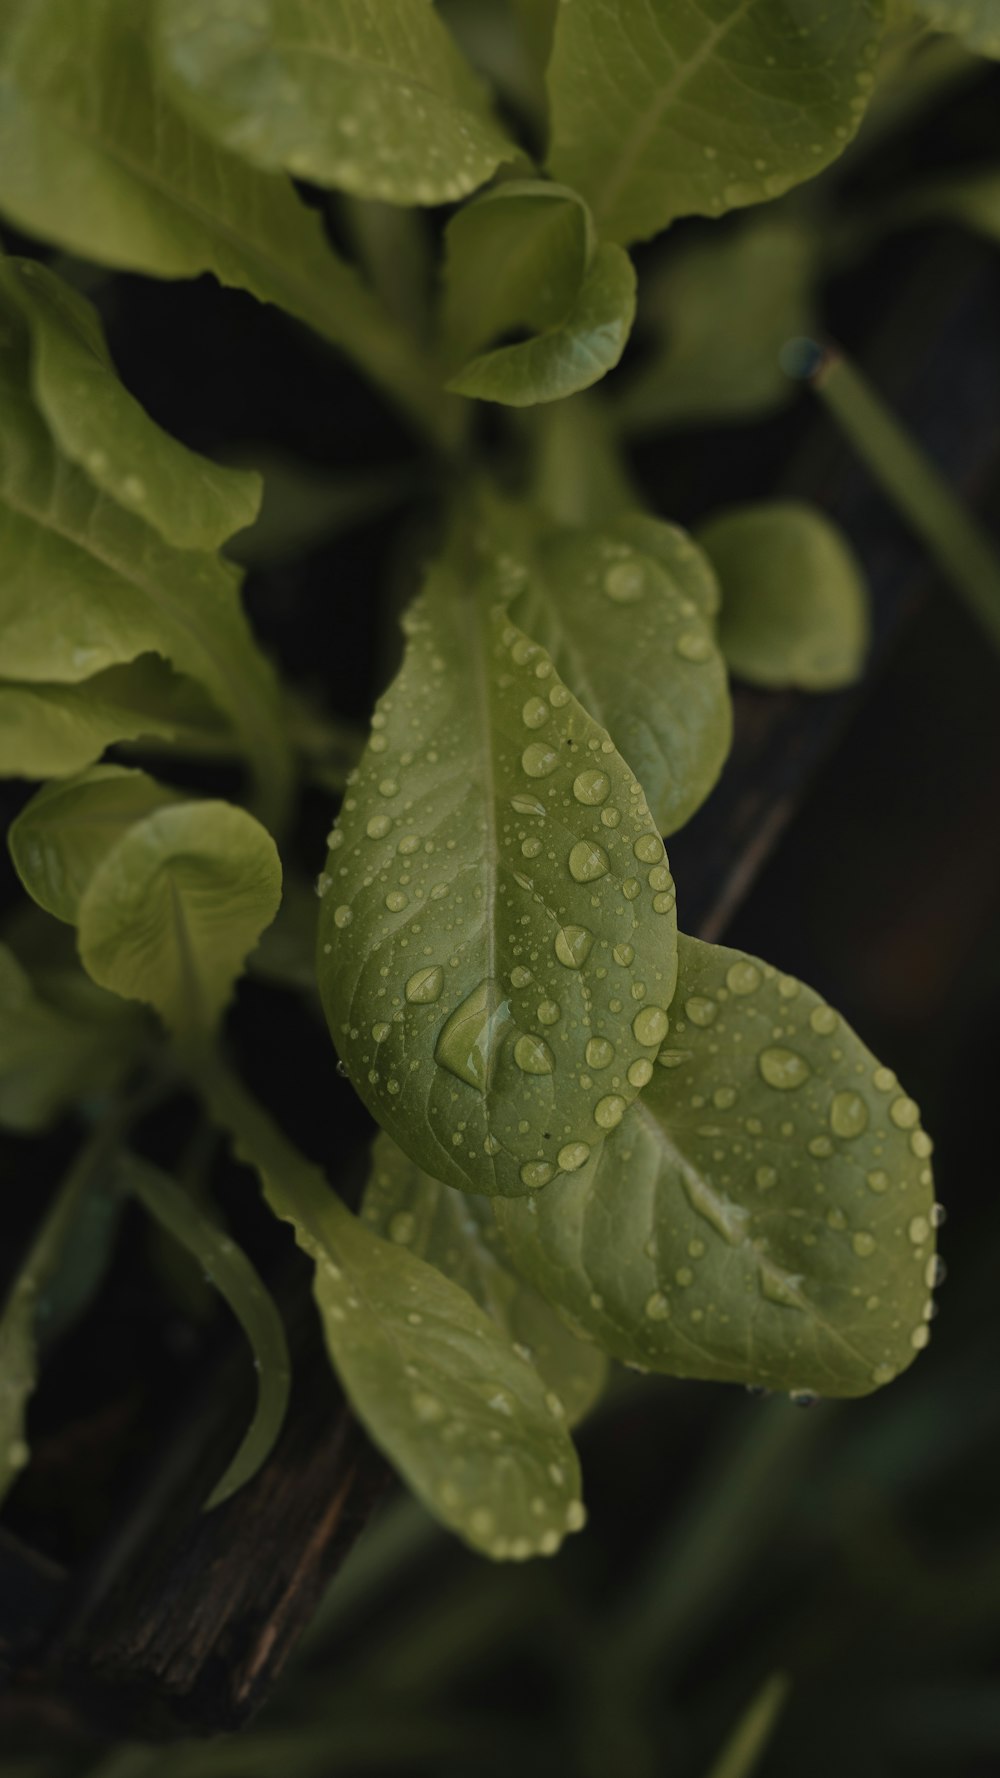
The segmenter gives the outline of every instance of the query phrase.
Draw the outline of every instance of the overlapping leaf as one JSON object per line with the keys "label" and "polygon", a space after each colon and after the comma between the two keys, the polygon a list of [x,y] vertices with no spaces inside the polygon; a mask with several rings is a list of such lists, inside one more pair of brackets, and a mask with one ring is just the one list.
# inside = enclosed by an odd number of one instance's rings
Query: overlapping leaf
{"label": "overlapping leaf", "polygon": [[361,1212],[363,1221],[382,1237],[407,1248],[461,1286],[507,1336],[518,1352],[529,1357],[547,1387],[562,1403],[571,1427],[589,1411],[605,1385],[607,1358],[596,1346],[580,1340],[542,1297],[513,1270],[488,1199],[457,1192],[421,1171],[383,1131],[376,1140]]}
{"label": "overlapping leaf", "polygon": [[189,679],[173,674],[162,659],[149,655],[121,667],[110,668],[75,685],[0,682],[0,776],[15,776],[36,780],[69,775],[89,767],[111,744],[139,739],[169,741],[184,749],[206,753],[232,742],[231,730]]}
{"label": "overlapping leaf", "polygon": [[79,953],[92,979],[115,993],[153,1005],[173,1031],[185,1037],[209,1031],[220,1017],[249,953],[277,911],[281,892],[281,866],[271,836],[248,813],[224,802],[206,801],[165,806],[131,825],[92,870],[77,907]]}
{"label": "overlapping leaf", "polygon": [[808,690],[831,690],[852,683],[861,671],[869,633],[867,594],[861,567],[842,534],[820,510],[802,502],[774,500],[728,509],[700,528],[699,539],[715,567],[723,593],[718,635],[724,655],[735,673],[751,683],[770,687],[793,686]]}
{"label": "overlapping leaf", "polygon": [[[82,468],[65,456],[58,432],[50,431],[36,403],[29,373],[30,332],[23,319],[37,281],[53,287],[29,262],[5,262],[4,271],[23,286],[17,304],[0,296],[0,311],[8,324],[0,341],[0,544],[4,565],[0,602],[5,678],[42,687],[79,685],[105,669],[136,661],[141,654],[157,653],[197,682],[232,723],[276,800],[287,783],[289,759],[274,675],[254,644],[238,599],[239,573],[212,553],[172,547],[134,509],[143,503],[133,489],[114,499],[93,476],[94,464]],[[72,709],[52,696],[35,707],[34,717],[53,752],[87,751],[111,725],[115,700],[87,718],[78,699]],[[155,455],[156,429],[136,419],[134,428]],[[122,735],[146,732],[127,709],[122,714]],[[23,705],[12,714],[21,731],[32,715]],[[54,376],[48,377],[49,405],[56,409]],[[81,442],[82,426],[74,433],[74,449]],[[72,383],[64,403],[73,403]],[[116,448],[109,440],[107,463]]]}
{"label": "overlapping leaf", "polygon": [[517,152],[491,112],[486,92],[427,0],[240,0],[157,0],[156,17],[160,62],[175,98],[194,124],[229,150],[267,171],[285,171],[368,198],[403,204],[437,204],[459,199],[486,181],[500,163]]}
{"label": "overlapping leaf", "polygon": [[320,987],[334,1041],[364,1102],[416,1163],[444,1182],[481,1192],[521,1193],[582,1165],[649,1077],[673,992],[675,915],[672,877],[641,787],[603,728],[589,716],[556,673],[547,652],[509,620],[502,598],[523,584],[525,570],[511,559],[499,585],[476,566],[450,561],[434,570],[408,621],[408,648],[400,674],[375,711],[372,735],[337,824],[323,881],[319,960]]}
{"label": "overlapping leaf", "polygon": [[133,1021],[126,1016],[104,1016],[98,1011],[73,1010],[54,1005],[36,990],[28,974],[6,945],[0,945],[0,1125],[24,1133],[39,1131],[85,1096],[107,1090],[136,1056],[136,1034]]}
{"label": "overlapping leaf", "polygon": [[681,938],[679,980],[671,1031],[647,1091],[586,1167],[527,1201],[496,1201],[495,1210],[516,1264],[537,1287],[617,1357],[668,1373],[840,1396],[860,1396],[889,1381],[926,1345],[936,1264],[930,1142],[920,1126],[918,1108],[841,1019],[812,990],[741,953]]}
{"label": "overlapping leaf", "polygon": [[840,153],[859,125],[872,87],[884,11],[882,0],[842,0],[840,5],[802,7],[791,0],[618,0],[575,0],[559,9],[548,77],[553,123],[550,163],[554,175],[580,191],[589,203],[602,236],[622,242],[648,238],[682,215],[712,215],[775,197],[818,172]]}
{"label": "overlapping leaf", "polygon": [[264,302],[276,303],[354,355],[404,405],[426,413],[434,387],[357,274],[329,248],[319,218],[301,203],[286,176],[262,173],[193,130],[164,91],[151,66],[152,0],[8,0],[0,16],[0,212],[26,231],[98,262],[169,278],[212,272],[222,283],[242,286]]}
{"label": "overlapping leaf", "polygon": [[643,283],[639,321],[653,346],[638,375],[611,389],[614,413],[620,425],[636,433],[676,426],[750,419],[787,403],[795,389],[779,363],[780,348],[791,338],[814,332],[812,292],[817,273],[817,244],[803,227],[765,214],[716,239],[697,239],[685,248],[669,250],[664,265]]}
{"label": "overlapping leaf", "polygon": [[8,847],[24,887],[43,910],[72,925],[77,921],[80,901],[96,868],[132,825],[159,809],[184,800],[183,796],[140,771],[102,765],[76,778],[47,785],[33,797],[8,830]]}
{"label": "overlapping leaf", "polygon": [[[447,387],[457,393],[519,407],[562,399],[597,382],[618,362],[629,334],[635,310],[635,275],[627,255],[615,244],[596,245],[588,212],[574,191],[542,181],[510,181],[460,210],[449,225],[443,317],[446,350],[457,365]],[[505,333],[526,330],[533,337],[484,351],[476,350]]]}
{"label": "overlapping leaf", "polygon": [[930,25],[943,32],[952,32],[959,36],[970,49],[984,56],[1000,59],[1000,5],[997,0],[912,0],[913,10]]}
{"label": "overlapping leaf", "polygon": [[641,516],[597,529],[537,529],[530,578],[510,609],[515,621],[546,648],[561,675],[588,710],[603,725],[640,782],[659,832],[670,835],[688,819],[714,786],[731,742],[731,712],[725,669],[701,589],[712,573],[701,551],[680,528]]}
{"label": "overlapping leaf", "polygon": [[476,1549],[497,1559],[554,1554],[567,1532],[582,1528],[577,1455],[567,1432],[563,1404],[467,1292],[401,1244],[379,1238],[348,1212],[318,1170],[299,1157],[256,1104],[228,1079],[210,1075],[201,1081],[214,1115],[234,1133],[238,1154],[259,1171],[271,1209],[292,1224],[297,1242],[315,1263],[315,1292],[330,1356],[354,1409],[371,1436],[430,1511]]}

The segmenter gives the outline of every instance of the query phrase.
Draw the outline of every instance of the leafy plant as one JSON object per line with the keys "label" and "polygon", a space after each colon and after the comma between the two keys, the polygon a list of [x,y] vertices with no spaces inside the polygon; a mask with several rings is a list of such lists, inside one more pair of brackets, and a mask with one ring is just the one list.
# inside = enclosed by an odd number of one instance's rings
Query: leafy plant
{"label": "leafy plant", "polygon": [[[130,1194],[207,1268],[244,1327],[258,1361],[258,1414],[209,1505],[247,1480],[280,1431],[289,1378],[282,1324],[259,1276],[204,1204],[140,1153],[148,1105],[185,1093],[197,1097],[309,1258],[329,1355],[358,1416],[427,1506],[475,1548],[499,1559],[553,1552],[585,1520],[571,1428],[601,1393],[609,1356],[636,1367],[810,1395],[861,1396],[893,1380],[927,1343],[937,1274],[930,1144],[914,1102],[829,1005],[771,965],[677,931],[685,906],[663,846],[711,794],[732,738],[726,666],[756,684],[832,690],[861,671],[868,630],[861,568],[823,513],[773,501],[717,513],[696,538],[643,507],[631,487],[622,443],[636,431],[764,412],[791,394],[777,350],[813,326],[825,231],[787,206],[679,247],[638,296],[647,357],[587,397],[620,360],[637,310],[631,247],[675,223],[781,199],[844,153],[878,85],[933,25],[998,54],[996,5],[791,7],[785,0],[629,0],[499,8],[501,41],[417,0],[9,0],[0,23],[0,210],[14,230],[104,267],[175,280],[207,272],[284,311],[354,359],[425,442],[432,557],[404,618],[406,652],[361,745],[281,683],[243,615],[235,556],[291,547],[279,524],[254,541],[260,477],[198,456],[161,430],[120,382],[74,261],[0,260],[0,761],[6,774],[42,783],[12,824],[9,851],[45,934],[73,927],[77,959],[33,977],[13,947],[0,953],[0,1111],[7,1126],[33,1132],[73,1107],[92,1127],[16,1278],[0,1327],[0,1486],[24,1467],[39,1296],[57,1288],[89,1193]],[[302,956],[314,919],[292,876],[275,926],[305,774],[333,785],[347,777],[321,874],[315,978],[339,1058],[381,1128],[360,1213],[350,1211],[229,1066],[221,1024],[247,962],[312,994]],[[397,498],[370,482],[343,493],[299,485],[295,534],[309,538]],[[937,481],[933,543],[989,606],[991,565]],[[244,802],[192,794],[177,766],[196,758],[245,770]],[[360,263],[335,247],[320,214],[327,191]],[[892,488],[892,449],[868,452]]]}

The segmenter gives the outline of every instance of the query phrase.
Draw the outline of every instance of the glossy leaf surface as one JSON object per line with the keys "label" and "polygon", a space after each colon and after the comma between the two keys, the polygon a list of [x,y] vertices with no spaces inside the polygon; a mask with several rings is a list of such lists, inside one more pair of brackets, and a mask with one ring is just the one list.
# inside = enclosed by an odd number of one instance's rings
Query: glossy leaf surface
{"label": "glossy leaf surface", "polygon": [[290,1383],[289,1357],[283,1322],[275,1304],[247,1256],[171,1177],[142,1159],[129,1154],[121,1163],[120,1173],[126,1189],[138,1197],[148,1212],[194,1259],[221,1295],[242,1327],[252,1351],[257,1375],[257,1401],[253,1418],[237,1450],[206,1504],[210,1508],[220,1504],[248,1482],[268,1457],[281,1430],[287,1408]]}
{"label": "glossy leaf surface", "polygon": [[281,170],[364,197],[400,204],[436,204],[458,200],[484,182],[516,150],[492,114],[484,87],[468,66],[433,7],[420,0],[236,0],[159,0],[156,12],[160,61],[175,97],[195,125],[237,155],[268,171]]}
{"label": "glossy leaf surface", "polygon": [[220,1017],[249,953],[277,911],[281,894],[281,868],[275,845],[264,828],[245,812],[224,802],[206,801],[163,808],[132,825],[94,868],[78,906],[78,944],[83,962],[93,980],[123,997],[151,1003],[174,1032],[184,1035],[210,1030]]}
{"label": "glossy leaf surface", "polygon": [[47,785],[34,796],[11,825],[7,844],[23,886],[42,909],[67,923],[76,924],[80,900],[96,867],[133,824],[172,802],[183,802],[185,798],[142,772],[114,766],[98,766],[80,777]]}
{"label": "glossy leaf surface", "polygon": [[794,686],[807,690],[831,690],[853,683],[860,673],[869,639],[868,598],[861,567],[844,536],[819,509],[801,502],[767,501],[730,509],[713,518],[699,530],[699,539],[713,563],[723,592],[719,631],[721,648],[734,672],[750,683],[771,687]]}
{"label": "glossy leaf surface", "polygon": [[893,1379],[928,1342],[930,1294],[936,1275],[930,1142],[920,1127],[918,1108],[847,1026],[812,990],[741,953],[682,937],[678,988],[671,1028],[649,1088],[588,1165],[529,1200],[494,1205],[515,1261],[533,1283],[616,1356],[661,1372],[835,1396],[860,1396]]}
{"label": "glossy leaf surface", "polygon": [[[710,578],[712,572],[697,545],[679,528],[652,519],[591,530],[538,530],[530,579],[510,610],[516,622],[547,649],[556,667],[590,714],[601,722],[640,782],[658,831],[670,835],[691,816],[713,787],[730,746],[731,712],[725,667],[709,617],[691,594],[692,584]],[[655,553],[642,547],[655,529]]]}
{"label": "glossy leaf surface", "polygon": [[652,343],[651,353],[638,375],[611,389],[613,410],[620,424],[635,433],[691,424],[720,423],[757,417],[789,402],[796,389],[778,362],[781,348],[791,337],[811,335],[815,329],[812,294],[817,271],[817,245],[801,225],[784,222],[765,214],[716,239],[702,238],[669,253],[664,264],[643,282],[638,323]]}
{"label": "glossy leaf surface", "polygon": [[453,1190],[419,1169],[385,1133],[379,1133],[373,1149],[371,1170],[361,1209],[362,1220],[379,1235],[413,1252],[464,1289],[500,1328],[521,1355],[528,1355],[546,1385],[561,1400],[571,1427],[586,1414],[602,1391],[607,1371],[607,1358],[596,1346],[580,1340],[512,1266],[488,1200]]}
{"label": "glossy leaf surface", "polygon": [[641,787],[607,735],[560,680],[546,651],[509,621],[501,594],[524,584],[523,566],[499,585],[476,564],[437,567],[407,620],[408,646],[402,669],[375,712],[372,735],[337,824],[323,881],[319,955],[320,986],[334,1042],[369,1109],[415,1162],[447,1183],[481,1192],[522,1193],[583,1162],[619,1119],[651,1071],[673,991],[675,922],[672,877]]}
{"label": "glossy leaf surface", "polygon": [[842,4],[803,7],[791,0],[574,0],[559,8],[548,78],[553,120],[550,169],[587,198],[602,236],[623,242],[650,237],[681,215],[712,215],[778,196],[833,161],[855,132],[870,93],[884,12],[881,0],[842,0]]}
{"label": "glossy leaf surface", "polygon": [[397,1242],[382,1240],[348,1212],[319,1172],[293,1150],[263,1111],[230,1079],[216,1077],[205,1082],[213,1114],[234,1133],[238,1154],[259,1170],[270,1207],[293,1226],[297,1242],[315,1263],[315,1293],[329,1353],[352,1406],[371,1436],[431,1512],[475,1548],[497,1559],[555,1553],[567,1532],[583,1527],[577,1458],[566,1429],[563,1405],[465,1290]]}

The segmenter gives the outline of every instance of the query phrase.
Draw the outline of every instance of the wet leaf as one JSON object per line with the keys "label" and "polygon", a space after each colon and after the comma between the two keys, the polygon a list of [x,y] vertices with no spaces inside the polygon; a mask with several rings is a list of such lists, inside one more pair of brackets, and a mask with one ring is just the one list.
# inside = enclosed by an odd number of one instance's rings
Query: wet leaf
{"label": "wet leaf", "polygon": [[136,1155],[125,1155],[119,1168],[123,1186],[140,1200],[153,1219],[174,1238],[199,1265],[242,1326],[252,1351],[257,1378],[257,1402],[253,1418],[238,1448],[206,1504],[207,1510],[220,1504],[251,1479],[272,1452],[287,1411],[290,1383],[289,1356],[283,1322],[276,1306],[248,1257],[172,1178]]}
{"label": "wet leaf", "polygon": [[[591,715],[603,724],[641,784],[658,831],[669,835],[687,821],[712,789],[730,747],[731,713],[725,666],[701,597],[691,598],[692,587],[711,579],[711,570],[697,545],[677,526],[641,518],[597,529],[538,529],[529,580],[510,610],[515,622],[547,649],[557,669]],[[655,532],[655,547],[643,548]]]}
{"label": "wet leaf", "polygon": [[932,1284],[936,1278],[931,1143],[920,1126],[918,1108],[836,1013],[809,988],[742,953],[681,937],[679,982],[670,1031],[648,1089],[588,1165],[529,1200],[494,1203],[515,1263],[541,1292],[615,1356],[656,1371],[833,1396],[861,1396],[896,1377],[928,1342]]}
{"label": "wet leaf", "polygon": [[57,918],[73,925],[77,922],[80,900],[95,869],[133,824],[162,807],[185,800],[183,795],[161,784],[143,772],[114,766],[99,766],[78,777],[47,785],[30,800],[8,830],[8,847],[22,884],[40,907]]}
{"label": "wet leaf", "polygon": [[842,532],[819,509],[802,502],[772,500],[731,508],[715,516],[699,529],[698,538],[714,565],[723,594],[718,639],[732,670],[747,682],[768,687],[793,686],[812,691],[831,690],[851,684],[860,676],[869,640],[868,596],[862,569]]}
{"label": "wet leaf", "polygon": [[513,1269],[488,1199],[457,1192],[423,1172],[383,1131],[376,1139],[361,1213],[363,1221],[380,1236],[408,1249],[462,1287],[496,1324],[520,1353],[529,1356],[545,1385],[562,1403],[571,1427],[587,1413],[602,1392],[607,1372],[607,1358],[596,1346],[580,1340],[541,1296]]}
{"label": "wet leaf", "polygon": [[171,672],[163,660],[149,654],[124,666],[110,668],[75,685],[0,683],[0,775],[38,780],[78,773],[100,758],[107,747],[120,742],[161,739],[186,749],[210,752],[232,735],[207,699],[200,698],[193,682]]}
{"label": "wet leaf", "polygon": [[579,1468],[561,1403],[467,1292],[403,1246],[375,1235],[345,1209],[320,1172],[295,1152],[261,1109],[230,1078],[202,1077],[213,1114],[235,1135],[237,1153],[259,1171],[271,1209],[293,1226],[297,1242],[315,1263],[315,1293],[330,1356],[352,1406],[373,1439],[432,1514],[479,1551],[498,1560],[555,1553],[567,1532],[581,1529],[585,1517],[579,1496]]}
{"label": "wet leaf", "polygon": [[818,245],[802,226],[782,221],[766,213],[715,239],[702,237],[669,250],[664,264],[644,281],[640,299],[639,328],[651,341],[651,352],[639,372],[611,389],[614,416],[628,431],[643,432],[693,424],[724,423],[754,418],[787,404],[796,390],[779,363],[780,348],[791,338],[814,333],[813,289],[818,273]]}
{"label": "wet leaf", "polygon": [[518,152],[493,115],[484,85],[473,73],[433,7],[419,0],[306,0],[159,0],[156,13],[158,57],[172,94],[195,126],[227,149],[269,172],[280,170],[366,198],[401,204],[437,204],[455,201],[485,182],[500,163]]}
{"label": "wet leaf", "polygon": [[407,619],[408,646],[401,672],[375,711],[371,738],[338,820],[322,884],[318,976],[331,1033],[357,1089],[375,1116],[413,1160],[444,1182],[480,1192],[521,1193],[582,1162],[620,1118],[646,1078],[663,1035],[674,982],[673,882],[642,789],[603,728],[590,717],[557,675],[545,650],[509,621],[502,596],[523,584],[525,570],[511,560],[506,578],[454,559],[437,566]]}
{"label": "wet leaf", "polygon": [[870,93],[884,15],[882,0],[842,0],[841,6],[803,9],[791,0],[621,0],[612,8],[602,0],[575,0],[559,8],[548,78],[553,123],[550,163],[553,175],[579,190],[589,203],[602,236],[622,242],[648,238],[682,215],[713,215],[778,196],[835,160],[857,128]]}
{"label": "wet leaf", "polygon": [[163,807],[130,826],[94,868],[78,906],[78,942],[82,960],[92,979],[121,996],[152,1004],[175,1033],[185,1036],[210,1030],[222,1014],[249,953],[277,911],[281,894],[281,868],[276,849],[267,831],[247,813],[219,800]]}

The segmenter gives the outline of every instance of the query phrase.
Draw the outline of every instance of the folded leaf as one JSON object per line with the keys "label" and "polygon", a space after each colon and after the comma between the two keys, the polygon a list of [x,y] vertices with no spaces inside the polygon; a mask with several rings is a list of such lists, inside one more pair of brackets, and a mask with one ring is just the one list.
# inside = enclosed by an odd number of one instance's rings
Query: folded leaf
{"label": "folded leaf", "polygon": [[636,433],[689,424],[726,423],[755,417],[785,405],[796,391],[778,360],[782,346],[791,338],[815,332],[812,293],[818,270],[818,245],[801,225],[780,221],[766,213],[717,239],[699,237],[687,246],[668,247],[664,265],[642,284],[639,324],[653,342],[653,350],[637,374],[610,388],[613,412],[620,425]]}
{"label": "folded leaf", "polygon": [[[0,553],[5,567],[0,589],[0,625],[4,638],[3,670],[7,679],[46,685],[77,685],[105,669],[156,653],[196,681],[231,721],[276,803],[285,795],[290,760],[274,675],[255,645],[239,602],[240,574],[216,555],[171,547],[135,512],[113,499],[64,453],[36,407],[25,364],[26,329],[20,306],[4,300],[0,287],[0,310],[11,323],[0,339]],[[51,703],[38,714],[44,739],[48,717],[52,748],[84,746],[86,736],[69,721],[60,725]],[[112,717],[104,710],[90,724],[90,746]],[[135,718],[128,718],[123,734],[135,734]],[[13,266],[13,275],[26,278],[29,268]],[[22,724],[30,715],[22,708],[13,715]],[[82,716],[79,699],[68,717]]]}
{"label": "folded leaf", "polygon": [[451,220],[445,234],[446,255],[442,318],[445,346],[452,360],[460,365],[473,351],[505,332],[520,329],[536,331],[558,327],[575,301],[595,246],[588,211],[575,192],[546,180],[506,181],[459,210]]}
{"label": "folded leaf", "polygon": [[0,683],[0,774],[37,780],[70,775],[92,765],[109,746],[119,742],[160,739],[209,752],[224,739],[226,730],[205,704],[208,720],[202,728],[186,720],[192,683],[170,673],[165,662],[151,655],[126,666],[110,668],[76,685]]}
{"label": "folded leaf", "polygon": [[621,0],[611,8],[602,0],[573,0],[558,11],[548,83],[552,109],[551,170],[587,198],[602,236],[623,242],[650,237],[681,215],[712,214],[777,197],[836,158],[858,127],[870,93],[884,13],[883,0],[843,0],[836,6],[802,8],[788,0]]}
{"label": "folded leaf", "polygon": [[487,1198],[458,1193],[419,1169],[383,1131],[376,1139],[361,1212],[363,1221],[382,1237],[405,1247],[462,1287],[494,1321],[522,1356],[528,1356],[547,1386],[563,1402],[569,1425],[575,1425],[591,1408],[603,1389],[607,1371],[607,1357],[594,1345],[580,1340],[541,1296],[513,1269]]}
{"label": "folded leaf", "polygon": [[518,152],[491,112],[487,95],[428,0],[228,0],[158,0],[156,20],[159,61],[174,97],[196,127],[242,158],[268,171],[281,170],[367,198],[402,204],[437,204],[457,200],[485,182],[501,162]]}
{"label": "folded leaf", "polygon": [[732,671],[748,682],[769,687],[793,686],[812,691],[831,690],[854,683],[861,671],[869,637],[868,600],[862,569],[842,533],[819,509],[801,502],[771,500],[732,508],[714,517],[699,529],[698,538],[714,565],[723,592],[718,639]]}
{"label": "folded leaf", "polygon": [[981,55],[1000,60],[1000,8],[996,0],[910,0],[914,11],[936,30],[956,33],[970,49]]}
{"label": "folded leaf", "polygon": [[152,0],[6,0],[0,20],[0,210],[17,226],[93,261],[173,279],[210,272],[224,284],[242,286],[263,302],[276,303],[352,354],[404,405],[426,414],[434,385],[355,272],[328,246],[319,218],[301,203],[287,177],[262,173],[193,130],[161,87],[151,66]]}
{"label": "folded leaf", "polygon": [[485,1193],[521,1193],[581,1164],[619,1119],[651,1072],[673,991],[675,918],[672,878],[640,785],[607,736],[557,676],[546,652],[509,621],[500,595],[521,584],[525,571],[510,557],[497,584],[475,566],[439,565],[407,620],[408,646],[401,672],[375,711],[372,735],[338,820],[321,889],[319,980],[331,1033],[360,1095],[411,1159],[447,1183]]}
{"label": "folded leaf", "polygon": [[160,808],[185,801],[185,797],[140,771],[113,766],[98,766],[81,776],[45,786],[27,804],[8,830],[8,848],[23,886],[41,908],[71,925],[77,922],[80,900],[96,867],[134,824]]}
{"label": "folded leaf", "polygon": [[85,1096],[108,1090],[136,1056],[136,1030],[132,1018],[63,1010],[45,1000],[8,947],[0,943],[0,1126],[28,1134],[41,1130]]}
{"label": "folded leaf", "polygon": [[260,1173],[270,1208],[293,1226],[297,1242],[316,1264],[315,1293],[330,1356],[353,1408],[369,1433],[428,1509],[474,1548],[497,1559],[555,1553],[567,1531],[580,1530],[585,1517],[579,1496],[579,1465],[565,1426],[564,1405],[465,1290],[401,1245],[374,1235],[346,1210],[317,1169],[302,1159],[238,1083],[209,1070],[200,1079],[214,1115],[235,1134],[237,1153]]}
{"label": "folded leaf", "polygon": [[130,826],[93,869],[77,908],[79,951],[85,967],[95,981],[123,997],[152,1004],[175,1033],[185,1037],[209,1031],[220,1018],[249,953],[277,911],[281,895],[281,865],[268,832],[247,813],[224,802],[206,801],[163,808]]}
{"label": "folded leaf", "polygon": [[[641,784],[658,831],[669,835],[687,821],[714,786],[730,746],[732,717],[725,668],[711,621],[691,594],[691,583],[710,579],[711,572],[696,544],[679,528],[649,519],[639,528],[610,523],[601,530],[538,528],[529,580],[510,608],[512,618],[547,650],[561,675],[593,717],[602,723]],[[654,526],[657,532],[655,556],[641,547]]]}
{"label": "folded leaf", "polygon": [[197,1261],[240,1323],[252,1349],[257,1377],[257,1402],[254,1416],[237,1450],[206,1503],[208,1509],[220,1504],[248,1482],[269,1456],[282,1427],[287,1408],[290,1383],[289,1357],[282,1317],[249,1259],[225,1232],[200,1209],[190,1195],[159,1169],[135,1156],[126,1155],[119,1165],[123,1186],[137,1196],[151,1216]]}
{"label": "folded leaf", "polygon": [[497,1201],[494,1208],[516,1264],[544,1295],[615,1356],[661,1372],[838,1396],[861,1396],[894,1378],[927,1343],[936,1266],[930,1141],[920,1127],[918,1108],[839,1017],[809,988],[744,954],[682,937],[675,1017],[649,1088],[586,1167],[527,1201]]}
{"label": "folded leaf", "polygon": [[112,365],[96,310],[80,294],[35,261],[0,259],[0,291],[18,308],[28,328],[31,354],[31,390],[59,453],[85,470],[92,483],[121,505],[137,513],[169,542],[182,549],[215,549],[233,534],[253,523],[261,503],[260,476],[220,466],[190,450],[158,427],[121,383]]}

